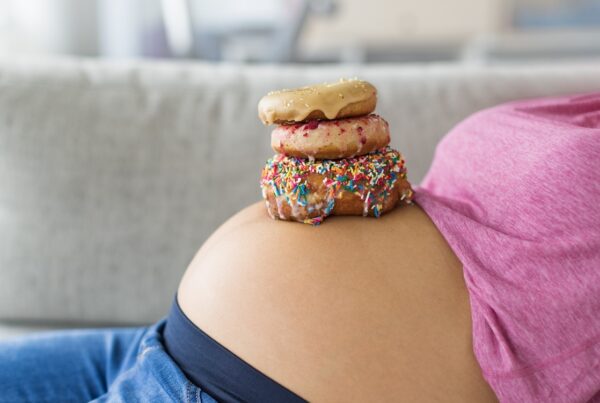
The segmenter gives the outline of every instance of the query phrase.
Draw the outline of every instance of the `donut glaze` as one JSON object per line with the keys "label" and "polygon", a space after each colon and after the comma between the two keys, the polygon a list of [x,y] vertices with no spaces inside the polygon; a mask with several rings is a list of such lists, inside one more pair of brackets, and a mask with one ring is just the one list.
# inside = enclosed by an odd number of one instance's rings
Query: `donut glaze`
{"label": "donut glaze", "polygon": [[406,178],[406,168],[401,154],[388,146],[373,153],[357,157],[338,160],[323,160],[309,161],[304,159],[278,154],[268,160],[262,172],[260,183],[269,214],[274,219],[297,221],[315,225],[321,223],[328,215],[360,215],[377,217],[395,207],[399,200],[409,204],[412,199],[412,189]]}
{"label": "donut glaze", "polygon": [[341,79],[337,82],[320,84],[298,88],[270,92],[259,101],[258,108],[259,119],[266,125],[291,123],[319,119],[336,119],[348,117],[367,115],[374,111],[377,103],[377,92],[374,86],[366,81]]}
{"label": "donut glaze", "polygon": [[274,151],[290,156],[313,159],[330,159],[349,158],[370,153],[388,145],[390,141],[389,125],[384,119],[377,115],[372,115],[327,121],[313,120],[303,124],[281,125],[273,130],[271,136],[271,145]]}

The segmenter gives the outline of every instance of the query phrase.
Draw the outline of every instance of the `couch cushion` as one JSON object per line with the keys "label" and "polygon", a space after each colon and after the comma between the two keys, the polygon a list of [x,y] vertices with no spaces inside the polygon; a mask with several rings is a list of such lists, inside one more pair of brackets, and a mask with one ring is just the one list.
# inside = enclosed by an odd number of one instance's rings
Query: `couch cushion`
{"label": "couch cushion", "polygon": [[4,340],[41,332],[48,331],[60,330],[66,328],[61,326],[38,325],[36,324],[30,325],[7,323],[0,322],[0,343]]}

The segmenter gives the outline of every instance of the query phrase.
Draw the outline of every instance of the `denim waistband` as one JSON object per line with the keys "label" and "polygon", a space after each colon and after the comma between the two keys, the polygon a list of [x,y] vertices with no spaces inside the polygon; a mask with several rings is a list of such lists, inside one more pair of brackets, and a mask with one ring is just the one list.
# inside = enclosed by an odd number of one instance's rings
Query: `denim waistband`
{"label": "denim waistband", "polygon": [[173,360],[191,381],[204,391],[219,401],[226,402],[273,402],[292,403],[305,402],[305,400],[248,364],[196,326],[182,311],[175,297],[163,334],[165,348]]}

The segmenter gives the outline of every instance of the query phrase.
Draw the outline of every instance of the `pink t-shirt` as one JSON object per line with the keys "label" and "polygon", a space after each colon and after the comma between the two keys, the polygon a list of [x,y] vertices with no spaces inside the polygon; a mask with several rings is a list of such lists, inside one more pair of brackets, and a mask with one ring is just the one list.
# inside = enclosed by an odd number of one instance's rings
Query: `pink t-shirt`
{"label": "pink t-shirt", "polygon": [[439,144],[430,171],[416,192],[416,201],[430,216],[462,263],[472,311],[474,352],[486,379],[502,402],[600,402],[600,93],[513,102],[476,113],[453,129]]}

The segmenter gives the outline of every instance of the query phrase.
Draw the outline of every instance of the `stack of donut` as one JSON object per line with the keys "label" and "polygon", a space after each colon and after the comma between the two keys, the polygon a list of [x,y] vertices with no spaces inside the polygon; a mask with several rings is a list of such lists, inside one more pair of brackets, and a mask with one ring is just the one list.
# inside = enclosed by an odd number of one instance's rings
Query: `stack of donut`
{"label": "stack of donut", "polygon": [[399,202],[410,203],[412,199],[412,189],[406,178],[406,171],[402,155],[388,146],[390,139],[388,123],[378,115],[372,113],[376,108],[377,94],[374,86],[364,81],[343,79],[337,82],[271,92],[261,99],[258,106],[259,116],[265,125],[277,124],[271,135],[271,146],[277,154],[267,161],[261,176],[261,186],[268,212],[272,218],[318,224],[328,215],[360,215],[377,217],[395,207]]}

